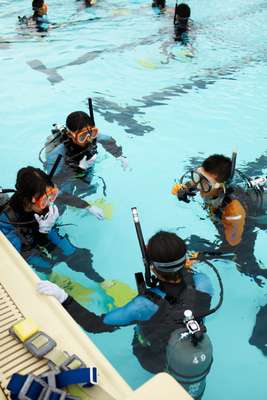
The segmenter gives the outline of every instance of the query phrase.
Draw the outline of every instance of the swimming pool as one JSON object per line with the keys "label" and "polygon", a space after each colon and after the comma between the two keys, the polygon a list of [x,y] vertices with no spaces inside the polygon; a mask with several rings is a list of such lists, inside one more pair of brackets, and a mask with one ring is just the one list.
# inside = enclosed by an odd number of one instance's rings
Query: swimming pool
{"label": "swimming pool", "polygon": [[[137,206],[146,239],[161,228],[178,232],[184,238],[194,234],[211,241],[215,240],[216,230],[207,218],[199,200],[189,205],[177,202],[169,193],[175,177],[180,177],[188,166],[215,152],[230,155],[234,146],[238,148],[238,165],[244,167],[266,153],[266,147],[267,51],[266,2],[242,0],[231,2],[190,1],[195,28],[193,35],[193,57],[188,56],[185,50],[172,43],[172,14],[158,15],[146,1],[99,1],[96,8],[81,9],[81,2],[54,0],[49,2],[49,19],[60,26],[45,35],[39,35],[17,26],[17,15],[30,15],[30,3],[24,0],[14,2],[2,0],[0,4],[1,30],[1,148],[2,187],[10,187],[14,183],[17,170],[24,165],[39,165],[38,154],[46,139],[54,122],[64,123],[67,114],[77,109],[86,110],[86,99],[93,96],[96,123],[102,132],[112,135],[122,147],[129,160],[129,169],[124,171],[116,160],[100,148],[95,175],[103,177],[107,185],[105,201],[113,205],[113,218],[101,223],[84,212],[68,209],[61,220],[62,224],[75,224],[62,227],[74,244],[91,249],[94,255],[94,267],[107,279],[116,279],[135,289],[134,273],[143,268],[130,211],[131,206]],[[239,273],[234,261],[214,261],[220,271],[225,287],[224,303],[220,311],[208,319],[207,326],[214,348],[214,363],[207,380],[207,386],[203,399],[224,399],[228,397],[246,400],[251,398],[266,399],[267,390],[264,384],[267,369],[266,359],[260,351],[248,343],[259,307],[267,302],[266,285],[261,288],[250,278]],[[134,327],[127,327],[110,334],[89,335],[132,387],[137,387],[151,375],[141,368],[132,353],[131,344]],[[66,276],[91,290],[83,292],[83,302],[97,313],[105,312],[108,308],[108,300],[96,286],[81,275],[69,270],[63,263],[55,268],[56,274]],[[267,266],[266,244],[266,231],[258,230],[255,251],[257,259]],[[103,182],[96,177],[99,188],[93,199],[103,198]],[[208,272],[216,289],[217,283],[212,273]],[[199,265],[204,272],[208,270],[204,265]]]}

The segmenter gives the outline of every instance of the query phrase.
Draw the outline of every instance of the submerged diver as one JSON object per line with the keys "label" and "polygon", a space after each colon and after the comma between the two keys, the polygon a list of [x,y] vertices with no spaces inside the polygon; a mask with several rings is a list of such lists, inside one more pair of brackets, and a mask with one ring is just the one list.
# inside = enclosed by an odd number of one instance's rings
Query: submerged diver
{"label": "submerged diver", "polygon": [[[177,196],[178,200],[189,203],[189,198],[194,196],[199,192],[204,201],[204,206],[208,213],[210,218],[215,225],[222,241],[220,249],[226,252],[233,251],[236,255],[235,262],[239,265],[240,271],[250,276],[259,284],[262,282],[256,277],[260,276],[267,277],[267,270],[260,268],[254,254],[254,247],[257,234],[255,228],[266,226],[267,192],[267,178],[250,179],[243,175],[240,171],[236,170],[236,176],[238,173],[245,185],[244,189],[240,183],[235,184],[233,180],[235,169],[235,161],[236,153],[232,159],[221,155],[216,154],[209,157],[196,169],[189,172],[190,180],[184,183],[183,180],[187,174],[184,175],[179,183],[174,185],[171,193]],[[190,246],[194,246],[194,240],[197,245],[197,239],[192,236]]]}
{"label": "submerged diver", "polygon": [[36,28],[38,32],[40,32],[47,31],[49,27],[49,23],[47,15],[48,9],[48,5],[43,1],[45,0],[33,0],[32,3],[33,15],[30,17],[22,16],[24,17],[18,17],[20,23],[25,24],[30,27],[32,27]]}
{"label": "submerged diver", "polygon": [[[65,262],[69,268],[75,271],[84,273],[90,279],[101,284],[105,280],[93,269],[92,262],[93,257],[89,249],[75,247],[69,240],[67,235],[61,236],[55,224],[59,215],[57,207],[54,203],[59,191],[49,176],[39,169],[29,166],[19,170],[17,176],[15,190],[1,189],[2,203],[0,207],[0,229],[5,235],[17,250],[33,268],[40,272],[50,273],[55,265],[60,262]],[[4,194],[10,192],[14,192],[11,198],[7,198]]]}
{"label": "submerged diver", "polygon": [[182,3],[178,5],[177,2],[175,6],[174,23],[174,40],[177,41],[181,42],[181,44],[186,45],[189,43],[189,39],[188,34],[192,26],[192,23],[190,19],[191,12],[190,7],[186,4]]}
{"label": "submerged diver", "polygon": [[164,10],[166,6],[166,0],[153,0],[152,5],[152,7],[157,7],[161,10]]}
{"label": "submerged diver", "polygon": [[60,189],[61,195],[57,203],[61,214],[67,205],[82,209],[86,208],[100,220],[104,217],[102,209],[94,205],[90,205],[87,201],[83,200],[84,197],[96,192],[96,186],[91,184],[95,162],[97,158],[97,144],[101,143],[105,150],[112,154],[116,159],[120,160],[122,166],[125,170],[128,165],[127,159],[122,153],[122,149],[111,136],[100,134],[95,126],[91,102],[89,101],[91,116],[82,111],[76,111],[69,114],[66,120],[66,126],[62,127],[57,127],[52,131],[53,137],[49,137],[45,146],[46,154],[45,168],[49,172],[59,154],[63,157],[54,177],[54,181]]}
{"label": "submerged diver", "polygon": [[[96,4],[96,0],[83,0],[84,6],[85,7],[87,8],[88,7],[94,6]],[[81,0],[76,0],[79,1]]]}
{"label": "submerged diver", "polygon": [[[153,373],[161,372],[167,369],[177,378],[194,397],[200,399],[205,388],[205,378],[212,364],[211,347],[206,338],[196,347],[190,344],[189,335],[184,326],[184,311],[190,310],[202,326],[202,315],[210,310],[212,287],[208,277],[202,273],[197,273],[185,268],[186,258],[186,246],[183,240],[174,233],[160,231],[150,238],[147,247],[147,255],[153,272],[158,279],[158,283],[153,289],[147,289],[124,306],[100,316],[93,313],[84,308],[72,298],[68,296],[64,290],[49,282],[40,282],[37,289],[40,293],[54,296],[62,303],[64,307],[82,328],[89,332],[97,333],[104,332],[111,332],[122,326],[136,324],[135,332],[132,344],[133,352],[138,359],[143,368]],[[202,349],[205,359],[196,366],[195,358],[198,359],[200,347]],[[192,371],[196,372],[195,367],[199,368],[195,380]],[[178,331],[181,339],[177,342]],[[180,376],[183,369],[185,376]],[[197,352],[198,356],[191,356]],[[186,366],[184,371],[183,367],[184,362]],[[177,332],[174,337],[172,332]],[[178,350],[181,345],[183,349]]]}

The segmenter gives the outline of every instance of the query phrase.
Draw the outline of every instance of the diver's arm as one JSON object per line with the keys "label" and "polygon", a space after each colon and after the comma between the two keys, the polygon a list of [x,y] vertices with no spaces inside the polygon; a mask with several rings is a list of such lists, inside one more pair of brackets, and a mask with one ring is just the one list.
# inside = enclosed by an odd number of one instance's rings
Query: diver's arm
{"label": "diver's arm", "polygon": [[246,212],[239,200],[233,199],[223,210],[221,221],[223,225],[225,238],[229,245],[234,246],[238,245],[241,242],[245,224]]}
{"label": "diver's arm", "polygon": [[136,323],[136,321],[142,321],[150,319],[158,309],[158,306],[145,297],[141,296],[136,297],[124,306],[116,309],[108,313],[101,316],[97,316],[86,309],[69,296],[63,304],[64,307],[76,321],[79,324],[87,331],[95,333],[115,330],[119,326],[124,326]]}
{"label": "diver's arm", "polygon": [[122,147],[117,145],[116,140],[110,136],[102,134],[99,134],[97,138],[97,142],[101,144],[105,150],[116,158],[123,156],[122,149]]}
{"label": "diver's arm", "polygon": [[95,314],[86,309],[71,297],[69,296],[62,304],[66,310],[72,317],[82,328],[88,332],[94,333],[107,332],[111,332],[119,328],[118,327],[103,323],[103,317]]}
{"label": "diver's arm", "polygon": [[70,193],[64,192],[60,192],[56,200],[57,204],[62,204],[81,209],[84,209],[88,207],[89,205],[90,204],[86,201],[82,199],[81,199],[77,196]]}
{"label": "diver's arm", "polygon": [[136,323],[136,321],[143,321],[148,320],[155,314],[158,309],[158,305],[154,303],[147,298],[143,296],[137,296],[132,300],[128,303],[122,307],[116,309],[104,315],[103,318],[104,323],[111,325],[117,325],[124,326]]}

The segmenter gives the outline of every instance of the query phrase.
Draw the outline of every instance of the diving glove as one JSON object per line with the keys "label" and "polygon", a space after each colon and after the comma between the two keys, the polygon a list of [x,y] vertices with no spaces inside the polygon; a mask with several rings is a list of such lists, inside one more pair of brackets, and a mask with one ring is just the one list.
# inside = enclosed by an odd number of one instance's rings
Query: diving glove
{"label": "diving glove", "polygon": [[57,206],[55,205],[50,205],[49,208],[49,210],[47,214],[43,216],[43,215],[34,214],[34,216],[39,226],[39,232],[44,234],[48,234],[54,225],[59,216],[59,212]]}
{"label": "diving glove", "polygon": [[93,215],[98,219],[100,220],[104,219],[104,212],[100,207],[93,205],[92,205],[88,207],[89,212]]}
{"label": "diving glove", "polygon": [[37,292],[44,295],[47,295],[55,297],[61,304],[67,299],[68,295],[66,291],[55,284],[49,281],[39,281],[37,284]]}
{"label": "diving glove", "polygon": [[177,196],[178,200],[181,201],[188,203],[190,202],[190,199],[188,197],[188,196],[193,197],[197,194],[195,189],[193,188],[188,188],[182,184],[181,183],[177,183],[173,186],[172,190],[172,194]]}

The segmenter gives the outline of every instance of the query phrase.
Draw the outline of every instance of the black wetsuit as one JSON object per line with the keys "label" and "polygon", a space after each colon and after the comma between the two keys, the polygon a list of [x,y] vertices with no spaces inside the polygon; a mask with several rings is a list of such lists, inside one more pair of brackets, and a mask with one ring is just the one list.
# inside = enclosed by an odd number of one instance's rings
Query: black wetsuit
{"label": "black wetsuit", "polygon": [[147,290],[145,294],[137,297],[117,311],[113,311],[105,315],[98,316],[84,308],[72,298],[68,297],[63,306],[81,327],[87,331],[92,333],[111,332],[122,326],[133,324],[137,324],[132,344],[133,346],[133,352],[143,367],[150,372],[155,373],[164,371],[166,366],[166,347],[171,334],[174,330],[181,326],[185,310],[190,308],[195,316],[202,315],[208,311],[210,307],[211,298],[210,294],[197,290],[194,285],[193,276],[190,272],[185,272],[184,275],[187,283],[173,284],[161,282],[155,291]]}
{"label": "black wetsuit", "polygon": [[105,150],[117,158],[122,155],[122,148],[116,144],[116,142],[113,138],[104,135],[100,135],[91,143],[85,148],[75,145],[65,134],[56,146],[52,142],[52,146],[49,145],[49,138],[46,153],[47,160],[44,164],[48,174],[50,171],[58,155],[61,154],[63,157],[59,165],[53,178],[53,180],[61,190],[56,202],[62,215],[67,205],[79,208],[84,208],[88,207],[88,202],[83,200],[83,198],[95,193],[97,189],[97,185],[92,185],[91,183],[94,173],[94,166],[84,170],[79,167],[79,162],[86,156],[88,160],[97,154],[97,144],[101,143]]}
{"label": "black wetsuit", "polygon": [[39,233],[39,226],[34,217],[34,212],[25,212],[21,205],[15,200],[16,194],[10,200],[8,204],[4,207],[0,213],[0,229],[14,246],[22,255],[30,265],[40,272],[50,273],[55,265],[61,262],[65,262],[69,268],[75,271],[84,273],[88,278],[97,282],[101,282],[105,280],[93,269],[93,256],[89,249],[79,248],[73,245],[70,241],[67,235],[63,236],[59,234],[59,228],[53,227],[48,234]]}

